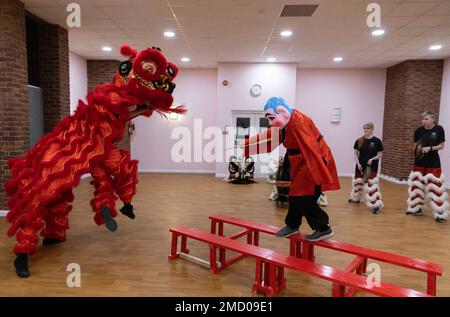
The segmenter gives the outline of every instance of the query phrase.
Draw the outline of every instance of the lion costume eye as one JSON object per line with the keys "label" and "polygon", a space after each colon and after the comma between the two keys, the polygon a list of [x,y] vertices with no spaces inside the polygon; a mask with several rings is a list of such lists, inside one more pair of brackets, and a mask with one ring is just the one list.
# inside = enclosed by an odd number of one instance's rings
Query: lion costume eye
{"label": "lion costume eye", "polygon": [[157,68],[155,64],[151,62],[143,62],[142,64],[142,68],[146,71],[152,74],[153,76],[156,72]]}

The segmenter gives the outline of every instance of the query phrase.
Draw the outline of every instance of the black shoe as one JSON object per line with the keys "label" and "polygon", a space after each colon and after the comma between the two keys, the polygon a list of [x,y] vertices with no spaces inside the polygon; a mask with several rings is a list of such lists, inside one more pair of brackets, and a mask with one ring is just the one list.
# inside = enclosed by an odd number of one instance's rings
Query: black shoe
{"label": "black shoe", "polygon": [[419,209],[419,210],[415,212],[411,211],[406,211],[406,215],[408,215],[421,216],[423,214],[421,209]]}
{"label": "black shoe", "polygon": [[44,238],[43,241],[43,246],[47,246],[57,244],[63,242],[65,242],[56,238]]}
{"label": "black shoe", "polygon": [[380,212],[380,208],[378,207],[376,207],[372,209],[373,214],[379,214]]}
{"label": "black shoe", "polygon": [[117,230],[117,224],[115,220],[113,218],[110,213],[110,209],[106,206],[105,205],[101,206],[100,210],[103,217],[106,228],[110,231],[113,232]]}
{"label": "black shoe", "polygon": [[15,269],[18,276],[22,278],[26,278],[30,276],[29,270],[28,267],[28,254],[26,253],[22,253],[18,254],[14,262]]}
{"label": "black shoe", "polygon": [[446,219],[439,217],[437,217],[436,220],[436,222],[441,223],[445,223],[446,221]]}
{"label": "black shoe", "polygon": [[121,213],[126,216],[130,218],[131,219],[135,219],[135,215],[133,211],[133,205],[129,204],[131,203],[126,203],[120,210]]}
{"label": "black shoe", "polygon": [[288,237],[294,234],[299,233],[299,228],[290,228],[289,226],[285,226],[276,233],[276,237]]}
{"label": "black shoe", "polygon": [[358,200],[348,199],[348,202],[351,203],[360,203],[360,201]]}
{"label": "black shoe", "polygon": [[306,240],[314,242],[315,241],[319,241],[332,237],[334,234],[331,228],[329,230],[323,231],[316,230],[310,235],[305,236]]}

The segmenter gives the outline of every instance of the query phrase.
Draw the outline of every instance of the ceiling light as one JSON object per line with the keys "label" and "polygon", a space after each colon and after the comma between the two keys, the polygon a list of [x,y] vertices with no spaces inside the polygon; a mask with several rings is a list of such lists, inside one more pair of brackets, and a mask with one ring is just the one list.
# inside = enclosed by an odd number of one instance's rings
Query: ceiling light
{"label": "ceiling light", "polygon": [[284,30],[279,34],[284,37],[288,37],[292,35],[292,31],[288,30]]}
{"label": "ceiling light", "polygon": [[333,61],[338,62],[340,62],[344,59],[341,57],[335,57],[334,56]]}
{"label": "ceiling light", "polygon": [[385,30],[383,29],[377,29],[373,31],[372,34],[374,36],[380,36],[384,34],[385,32]]}
{"label": "ceiling light", "polygon": [[112,48],[109,46],[103,46],[102,49],[103,51],[108,52],[112,51]]}
{"label": "ceiling light", "polygon": [[428,48],[431,50],[438,50],[442,48],[442,45],[438,44],[437,45],[433,45]]}
{"label": "ceiling light", "polygon": [[165,33],[164,31],[164,36],[170,38],[174,37],[175,35],[175,33],[171,31],[166,31]]}
{"label": "ceiling light", "polygon": [[275,62],[276,60],[276,58],[272,57],[267,58],[267,61],[270,62]]}
{"label": "ceiling light", "polygon": [[183,62],[189,62],[190,60],[190,58],[188,57],[182,57],[181,60]]}

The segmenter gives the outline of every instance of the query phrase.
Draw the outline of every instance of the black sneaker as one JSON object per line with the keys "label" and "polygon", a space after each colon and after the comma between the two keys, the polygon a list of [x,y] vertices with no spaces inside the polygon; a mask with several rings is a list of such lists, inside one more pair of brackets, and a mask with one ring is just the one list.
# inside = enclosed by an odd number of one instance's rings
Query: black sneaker
{"label": "black sneaker", "polygon": [[104,205],[102,206],[101,206],[100,210],[103,217],[106,228],[110,231],[113,232],[117,230],[117,224],[116,222],[111,215],[109,207],[108,207]]}
{"label": "black sneaker", "polygon": [[315,241],[319,241],[332,237],[334,234],[331,228],[329,230],[323,231],[316,230],[310,235],[305,236],[306,240],[314,242]]}
{"label": "black sneaker", "polygon": [[123,207],[120,210],[121,213],[126,216],[130,218],[131,219],[135,219],[135,215],[133,211],[133,205],[132,205],[129,203],[125,203]]}
{"label": "black sneaker", "polygon": [[360,201],[358,200],[348,199],[348,202],[351,203],[360,203]]}
{"label": "black sneaker", "polygon": [[437,217],[436,220],[436,222],[441,223],[445,223],[446,221],[447,220],[441,217]]}
{"label": "black sneaker", "polygon": [[18,276],[22,278],[26,278],[30,276],[28,265],[28,254],[24,253],[19,253],[21,254],[18,254],[14,262],[15,269]]}
{"label": "black sneaker", "polygon": [[411,211],[406,211],[406,215],[410,215],[419,216],[423,215],[422,211],[420,208],[419,210],[415,212]]}
{"label": "black sneaker", "polygon": [[48,238],[48,237],[43,239],[43,246],[47,246],[57,244],[63,242],[65,242],[56,238]]}
{"label": "black sneaker", "polygon": [[372,209],[373,214],[379,214],[380,212],[380,208],[378,207],[376,207]]}
{"label": "black sneaker", "polygon": [[287,226],[286,226],[281,229],[274,235],[277,237],[288,237],[294,234],[299,233],[299,228],[291,228]]}

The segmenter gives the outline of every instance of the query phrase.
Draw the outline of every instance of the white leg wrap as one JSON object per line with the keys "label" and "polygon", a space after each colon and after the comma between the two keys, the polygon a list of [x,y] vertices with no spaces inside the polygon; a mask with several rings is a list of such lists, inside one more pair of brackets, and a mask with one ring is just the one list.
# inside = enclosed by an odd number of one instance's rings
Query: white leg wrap
{"label": "white leg wrap", "polygon": [[352,181],[352,186],[351,199],[355,201],[359,201],[360,200],[363,188],[363,182],[362,178],[356,178],[358,179],[353,178]]}
{"label": "white leg wrap", "polygon": [[364,187],[365,191],[366,204],[368,208],[372,209],[377,207],[381,210],[384,206],[383,202],[382,201],[382,196],[379,190],[379,186],[378,184],[379,180],[377,176],[376,178],[372,179],[369,179],[368,182]]}
{"label": "white leg wrap", "polygon": [[[416,171],[412,171],[409,176],[408,181],[409,188],[408,189],[407,212],[417,212],[423,208],[423,204],[425,196],[424,190],[425,188],[424,178],[421,172]],[[416,187],[415,190],[411,188]]]}
{"label": "white leg wrap", "polygon": [[448,201],[449,194],[446,192],[445,179],[442,173],[440,178],[439,178],[430,173],[424,177],[427,183],[427,185],[425,189],[426,193],[426,197],[430,199],[430,205],[433,211],[433,216],[436,218],[440,218],[447,219],[449,214],[449,209],[450,205]]}

